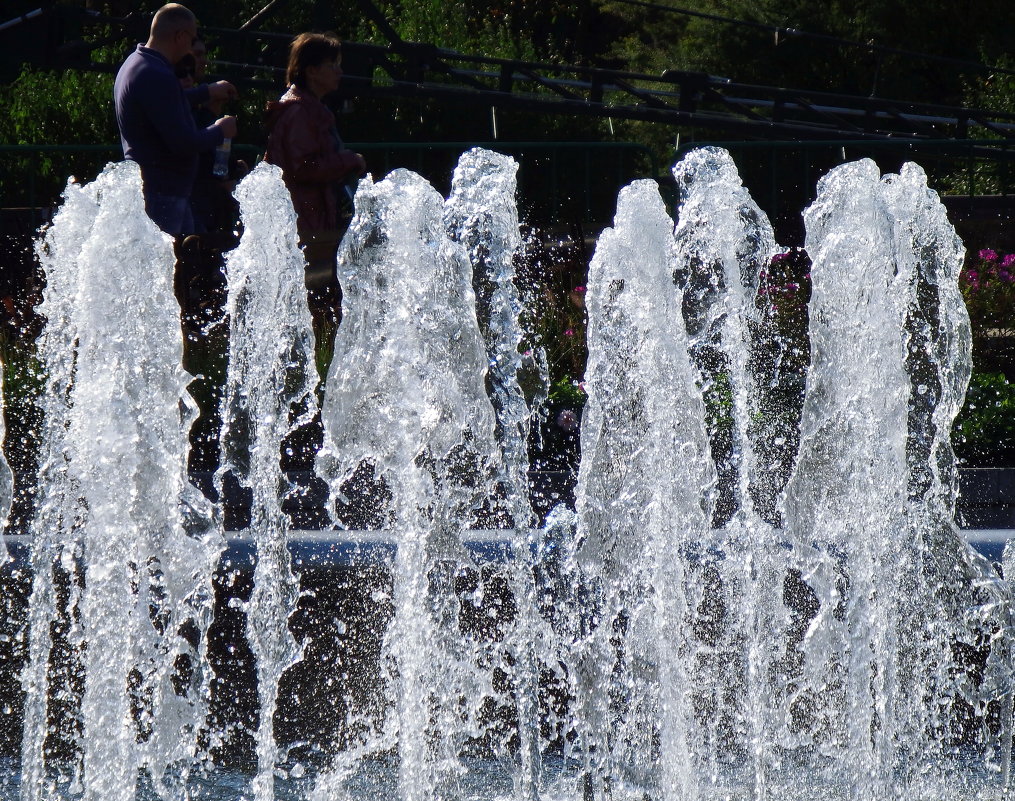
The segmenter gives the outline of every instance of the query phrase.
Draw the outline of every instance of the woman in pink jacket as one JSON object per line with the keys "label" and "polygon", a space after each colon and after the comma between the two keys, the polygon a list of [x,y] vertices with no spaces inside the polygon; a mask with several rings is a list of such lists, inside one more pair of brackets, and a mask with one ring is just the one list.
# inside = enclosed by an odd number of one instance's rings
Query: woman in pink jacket
{"label": "woman in pink jacket", "polygon": [[269,136],[265,160],[280,167],[297,215],[297,223],[308,266],[306,278],[313,306],[321,304],[326,317],[339,317],[341,293],[335,274],[335,252],[348,221],[353,184],[366,168],[364,157],[344,147],[337,131],[334,113],[321,101],[323,97],[337,89],[341,76],[341,47],[338,39],[326,34],[302,33],[292,42],[286,76],[289,87],[279,100],[268,104],[267,121]]}
{"label": "woman in pink jacket", "polygon": [[265,160],[282,168],[284,179],[291,193],[301,232],[314,232],[337,228],[339,224],[339,192],[344,192],[345,186],[363,174],[366,165],[361,155],[344,148],[338,134],[334,114],[320,99],[337,89],[342,74],[340,41],[327,34],[302,33],[291,44],[287,73],[288,89],[278,101],[268,103],[267,122],[269,137]]}

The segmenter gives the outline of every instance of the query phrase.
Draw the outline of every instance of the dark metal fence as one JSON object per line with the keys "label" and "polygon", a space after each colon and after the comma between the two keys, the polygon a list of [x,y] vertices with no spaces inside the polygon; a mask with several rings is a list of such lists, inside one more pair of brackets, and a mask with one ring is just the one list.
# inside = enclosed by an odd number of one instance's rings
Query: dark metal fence
{"label": "dark metal fence", "polygon": [[[636,178],[655,177],[660,169],[651,150],[639,144],[623,142],[389,142],[349,143],[349,147],[363,153],[374,176],[378,178],[401,166],[418,172],[446,192],[458,155],[476,145],[510,155],[520,161],[518,198],[524,215],[542,223],[550,219],[572,222],[602,221],[612,218],[617,189]],[[92,180],[108,161],[122,159],[120,145],[0,145],[0,159],[5,165],[0,192],[0,209],[19,209],[35,228],[46,220],[65,186],[71,174],[84,181]],[[254,146],[238,144],[233,149],[252,164],[260,159],[262,151]]]}
{"label": "dark metal fence", "polygon": [[[926,169],[933,187],[943,192],[968,196],[1015,194],[1015,139],[937,140],[899,138],[890,140],[866,141],[855,140],[702,141],[684,142],[677,147],[676,158],[680,158],[690,150],[707,145],[719,146],[731,152],[747,184],[752,178],[757,187],[756,198],[773,214],[779,210],[781,197],[791,190],[800,189],[813,193],[817,179],[837,164],[866,157],[874,159],[883,169],[893,170],[906,161],[915,161]],[[987,147],[991,149],[991,156],[983,155]]]}

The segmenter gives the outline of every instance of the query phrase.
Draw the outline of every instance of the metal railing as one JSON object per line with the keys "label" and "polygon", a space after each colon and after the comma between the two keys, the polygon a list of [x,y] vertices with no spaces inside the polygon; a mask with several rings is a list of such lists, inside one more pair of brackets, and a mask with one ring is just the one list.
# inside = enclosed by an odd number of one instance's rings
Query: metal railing
{"label": "metal railing", "polygon": [[[474,141],[470,142],[364,142],[347,144],[365,156],[370,170],[378,178],[401,166],[419,172],[441,190],[447,192],[457,155],[472,147],[482,147],[511,155],[519,160],[518,193],[523,216],[544,225],[551,220],[600,224],[612,217],[617,190],[635,178],[661,176],[663,167],[651,149],[633,142]],[[961,186],[969,197],[981,194],[984,172],[988,170],[1002,195],[1015,194],[1015,139],[957,140],[898,139],[881,141],[833,140],[685,141],[676,147],[676,160],[695,148],[711,144],[731,151],[745,180],[772,216],[785,206],[799,211],[801,196],[813,193],[817,179],[838,163],[867,156],[917,161],[927,168],[933,183],[947,173],[952,179],[950,187],[934,187],[954,193]],[[47,219],[71,173],[86,181],[92,179],[108,161],[122,158],[119,144],[87,145],[0,145],[0,159],[5,166],[0,208],[18,207],[33,229]],[[235,150],[254,164],[263,153],[260,147],[236,143]],[[976,151],[986,145],[1011,157],[983,160]]]}
{"label": "metal railing", "polygon": [[[555,210],[574,222],[611,218],[617,190],[632,179],[659,175],[659,166],[653,152],[641,144],[626,142],[576,142],[488,141],[484,142],[379,142],[347,143],[348,147],[365,155],[370,170],[379,178],[395,168],[403,167],[417,171],[441,189],[446,189],[458,154],[476,146],[512,155],[519,161],[518,192],[521,207],[538,219]],[[24,209],[34,227],[46,220],[71,174],[83,181],[92,180],[107,162],[123,158],[120,145],[0,144],[0,159],[6,166],[0,207]],[[236,144],[233,150],[255,164],[264,151],[253,145]]]}
{"label": "metal railing", "polygon": [[[685,142],[678,145],[676,153],[677,160],[693,149],[705,146],[718,146],[730,151],[748,184],[752,177],[756,184],[765,186],[768,196],[767,212],[774,215],[781,206],[781,196],[788,187],[802,188],[806,192],[813,192],[817,179],[835,165],[865,157],[917,162],[926,168],[933,187],[943,191],[951,189],[952,194],[961,182],[968,196],[981,195],[982,182],[979,170],[989,165],[1002,195],[1015,194],[1015,139],[939,140],[900,138],[880,141],[836,140],[708,141]],[[963,176],[950,187],[933,186],[946,173],[954,179]],[[981,154],[983,147],[993,148],[996,156],[986,160]]]}

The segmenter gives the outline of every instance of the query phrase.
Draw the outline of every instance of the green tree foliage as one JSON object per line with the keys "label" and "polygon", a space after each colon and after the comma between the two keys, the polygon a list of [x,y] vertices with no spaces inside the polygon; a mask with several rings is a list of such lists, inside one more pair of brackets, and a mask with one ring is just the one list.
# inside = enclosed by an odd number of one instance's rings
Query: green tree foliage
{"label": "green tree foliage", "polygon": [[[638,6],[616,0],[603,0],[602,13],[623,21],[623,32],[610,48],[613,56],[631,55],[631,63],[651,71],[663,67],[710,72],[744,83],[767,84],[932,102],[955,103],[961,100],[963,73],[974,74],[955,65],[908,55],[879,52],[878,46],[972,62],[993,61],[1015,49],[1015,6],[1005,0],[984,0],[978,3],[956,3],[949,0],[831,0],[822,4],[807,0],[684,0],[666,5],[758,25],[753,27]],[[769,30],[771,26],[814,34],[819,38]],[[833,40],[847,40],[861,46],[849,46]]]}
{"label": "green tree foliage", "polygon": [[[1015,4],[1003,0],[956,4],[950,0],[833,0],[819,4],[806,0],[670,0],[651,4],[630,0],[451,0],[376,0],[381,22],[366,15],[354,0],[282,0],[262,14],[266,0],[191,0],[190,5],[209,34],[211,53],[227,62],[280,63],[286,47],[284,39],[244,49],[215,29],[234,29],[258,16],[257,30],[295,33],[304,30],[331,30],[345,40],[388,44],[387,27],[403,40],[430,43],[449,51],[567,64],[613,67],[657,76],[667,69],[709,72],[743,82],[1004,108],[1015,104],[1015,82],[1009,74],[986,75],[949,64],[877,52],[875,45],[925,52],[956,59],[992,62],[1015,50]],[[70,71],[56,73],[27,68],[13,84],[0,88],[8,115],[0,118],[0,143],[115,143],[109,75]],[[362,100],[339,123],[348,141],[482,140],[492,138],[493,120],[489,112],[425,100]],[[660,162],[670,159],[677,130],[657,124],[500,111],[496,118],[501,139],[633,140],[652,147]],[[228,110],[240,116],[241,142],[263,147],[265,133],[262,127],[264,104],[283,89],[276,73],[273,88],[244,90],[241,102]],[[93,8],[117,15],[159,5],[128,0],[68,0],[64,5]],[[47,156],[46,174],[81,171],[80,165],[57,165]],[[674,11],[675,6],[701,14],[746,21],[756,28]],[[134,42],[119,42],[108,60],[114,64],[126,55]],[[984,187],[1000,186],[996,168],[984,166]],[[770,31],[770,25],[828,37],[823,39]],[[8,172],[4,190],[24,183]],[[831,40],[835,37],[871,46],[854,48]],[[223,77],[232,77],[233,67],[220,67]],[[143,20],[132,36],[143,39]]]}
{"label": "green tree foliage", "polygon": [[47,143],[58,141],[70,144],[84,144],[113,141],[117,132],[110,102],[112,94],[113,76],[100,73],[88,73],[71,70],[56,72],[25,68],[16,81],[9,85],[0,87],[0,101],[8,113],[0,117],[0,141],[8,144],[19,143]]}
{"label": "green tree foliage", "polygon": [[[998,59],[995,65],[999,69],[967,81],[962,103],[971,108],[983,108],[1015,114],[1015,58],[1009,55]],[[957,170],[945,177],[944,184],[945,189],[961,193],[996,194],[1010,193],[1015,185],[1015,164],[1011,161],[980,160],[962,170]],[[977,135],[985,139],[1002,139],[1002,134],[990,131],[982,131]]]}
{"label": "green tree foliage", "polygon": [[[376,4],[401,38],[407,41],[428,42],[446,49],[489,56],[530,60],[545,60],[569,63],[586,63],[593,48],[593,25],[598,15],[592,0],[567,3],[554,0],[458,0],[449,3],[438,0],[382,0]],[[372,41],[380,34],[375,25],[367,31]]]}
{"label": "green tree foliage", "polygon": [[[421,0],[417,2],[385,2],[376,5],[403,41],[432,43],[444,49],[465,53],[482,53],[486,55],[510,58],[519,58],[533,55],[527,42],[512,37],[503,17],[480,14],[477,5],[457,0],[451,3],[438,0]],[[374,24],[366,31],[371,40],[383,42],[383,33]]]}
{"label": "green tree foliage", "polygon": [[990,373],[982,372],[973,374],[967,394],[965,407],[955,421],[952,440],[959,458],[968,465],[987,467],[1015,465],[1015,384],[1009,382],[1003,373]]}
{"label": "green tree foliage", "polygon": [[[0,87],[0,103],[7,113],[0,116],[0,145],[67,144],[92,145],[119,142],[111,101],[113,79],[111,75],[70,70],[55,72],[26,67],[12,84]],[[6,158],[8,168],[0,173],[0,195],[7,206],[27,202],[30,190],[38,197],[56,197],[70,174],[92,178],[104,163],[120,155],[115,152],[65,153],[48,152],[36,155],[9,154]]]}

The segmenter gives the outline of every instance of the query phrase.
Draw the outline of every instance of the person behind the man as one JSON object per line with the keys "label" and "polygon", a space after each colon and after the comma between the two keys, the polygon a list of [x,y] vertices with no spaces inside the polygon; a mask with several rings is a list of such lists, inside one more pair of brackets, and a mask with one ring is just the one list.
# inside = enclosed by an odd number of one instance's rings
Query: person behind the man
{"label": "person behind the man", "polygon": [[237,131],[235,116],[223,116],[200,130],[195,124],[191,109],[192,105],[236,97],[236,89],[225,80],[184,91],[174,71],[175,64],[189,53],[197,36],[197,22],[193,12],[181,5],[172,3],[159,8],[153,19],[148,42],[137,47],[120,68],[114,86],[115,109],[125,158],[137,162],[141,169],[147,213],[163,231],[175,235],[193,234],[194,227],[190,204],[190,198],[198,166],[198,153],[216,148],[226,138],[234,138]]}
{"label": "person behind the man", "polygon": [[[247,163],[234,155],[230,156],[228,173],[224,178],[214,174],[215,151],[206,151],[199,154],[198,169],[191,196],[191,206],[196,234],[201,234],[205,244],[213,248],[228,249],[235,245],[234,233],[238,219],[238,206],[232,195],[236,182],[250,172]],[[204,83],[209,62],[207,44],[199,33],[192,50],[194,67],[193,76],[195,85]],[[210,101],[193,106],[192,111],[196,126],[200,129],[213,124],[222,114],[222,101]],[[187,86],[181,78],[181,85]]]}

